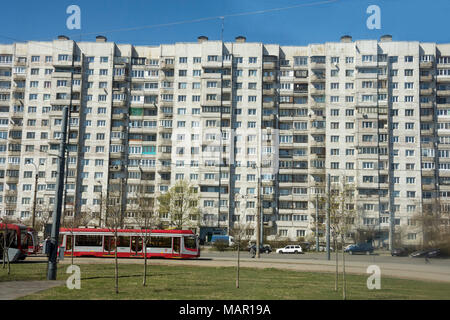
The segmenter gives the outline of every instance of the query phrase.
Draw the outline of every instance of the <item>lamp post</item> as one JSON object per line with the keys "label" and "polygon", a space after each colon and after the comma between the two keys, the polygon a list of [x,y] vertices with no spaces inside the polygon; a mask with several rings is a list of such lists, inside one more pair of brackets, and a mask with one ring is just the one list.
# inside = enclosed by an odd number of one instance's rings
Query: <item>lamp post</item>
{"label": "lamp post", "polygon": [[57,188],[56,189],[56,199],[52,219],[52,226],[50,242],[50,248],[48,268],[47,276],[47,280],[56,280],[57,268],[57,259],[58,243],[59,233],[61,214],[63,203],[64,172],[65,170],[65,155],[66,143],[68,115],[68,106],[64,106],[63,110],[62,125],[62,138],[60,144],[59,155]]}
{"label": "lamp post", "polygon": [[252,167],[257,170],[258,177],[257,180],[257,213],[256,242],[256,257],[260,259],[260,249],[262,232],[261,227],[262,221],[261,216],[261,212],[260,191],[260,181],[261,179],[259,167],[255,164],[253,164]]}
{"label": "lamp post", "polygon": [[32,215],[32,227],[34,230],[35,226],[36,207],[37,185],[38,179],[38,166],[33,162],[29,160],[25,163],[28,164],[33,164],[33,165],[35,168],[35,174],[34,193],[33,204]]}

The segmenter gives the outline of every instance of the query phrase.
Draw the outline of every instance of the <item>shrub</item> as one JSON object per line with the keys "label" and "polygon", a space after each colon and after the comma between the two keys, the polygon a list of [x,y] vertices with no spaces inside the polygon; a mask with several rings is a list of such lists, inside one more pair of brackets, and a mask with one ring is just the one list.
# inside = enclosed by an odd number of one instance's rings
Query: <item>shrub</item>
{"label": "shrub", "polygon": [[223,240],[218,240],[213,243],[213,248],[217,250],[218,251],[225,251],[229,246],[228,247],[228,242]]}

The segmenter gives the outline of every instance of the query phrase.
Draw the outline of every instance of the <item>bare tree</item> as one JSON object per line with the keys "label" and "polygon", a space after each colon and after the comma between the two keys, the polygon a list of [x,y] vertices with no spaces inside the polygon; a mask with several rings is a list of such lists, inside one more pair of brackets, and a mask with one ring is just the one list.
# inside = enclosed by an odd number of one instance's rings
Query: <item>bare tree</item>
{"label": "bare tree", "polygon": [[146,287],[147,279],[147,244],[151,236],[151,228],[156,225],[156,221],[157,217],[154,210],[154,197],[149,196],[149,194],[145,192],[140,184],[138,190],[135,194],[135,204],[132,208],[134,215],[134,219],[137,225],[139,226],[142,239],[143,249],[144,265],[143,276],[143,280],[142,285]]}
{"label": "bare tree", "polygon": [[412,224],[416,225],[422,234],[423,241],[422,242],[422,247],[426,248],[437,247],[442,247],[450,251],[450,213],[442,211],[440,206],[437,202],[436,204],[424,205],[421,212],[413,216]]}
{"label": "bare tree", "polygon": [[335,291],[338,291],[338,267],[339,245],[341,248],[342,255],[343,295],[343,299],[346,299],[345,257],[344,253],[346,236],[353,228],[355,218],[354,201],[354,186],[346,184],[345,178],[344,176],[342,184],[332,186],[330,198],[330,226],[333,235],[334,249],[336,257]]}
{"label": "bare tree", "polygon": [[107,200],[105,225],[108,230],[113,233],[113,239],[108,238],[108,247],[110,251],[112,246],[114,246],[115,272],[115,293],[118,294],[119,292],[119,281],[118,252],[117,247],[119,243],[119,231],[122,227],[124,212],[122,204],[122,199],[123,195],[122,191],[123,187],[123,181],[122,179],[119,186],[119,190],[110,190],[107,195]]}
{"label": "bare tree", "polygon": [[170,225],[176,229],[181,229],[184,227],[194,227],[192,221],[199,221],[200,212],[198,206],[198,189],[184,180],[180,180],[165,193],[158,197],[159,207],[159,213],[169,215]]}
{"label": "bare tree", "polygon": [[3,260],[3,269],[7,268],[7,273],[9,277],[11,269],[10,263],[9,250],[14,243],[17,239],[17,235],[16,235],[14,230],[9,229],[8,225],[14,221],[5,217],[0,219],[3,223],[0,223],[0,249],[2,254]]}
{"label": "bare tree", "polygon": [[[232,228],[230,230],[230,234],[234,237],[237,248],[237,258],[236,281],[236,288],[239,288],[240,262],[240,252],[242,245],[243,240],[247,242],[250,238],[247,232],[251,227],[250,223],[245,223],[244,217],[240,215],[240,201],[238,206],[235,201],[234,205],[237,213],[234,217]],[[239,194],[236,194],[235,196],[236,200],[237,198]]]}
{"label": "bare tree", "polygon": [[38,231],[44,232],[45,230],[45,226],[49,224],[51,222],[53,213],[53,205],[47,202],[47,203],[41,202],[43,203],[38,203],[36,206],[37,218],[35,222],[35,229]]}

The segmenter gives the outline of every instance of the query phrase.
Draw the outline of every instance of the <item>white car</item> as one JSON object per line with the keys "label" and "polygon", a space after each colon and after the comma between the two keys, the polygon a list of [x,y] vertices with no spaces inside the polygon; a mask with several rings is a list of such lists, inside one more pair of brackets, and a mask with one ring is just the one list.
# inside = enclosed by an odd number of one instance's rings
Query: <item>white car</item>
{"label": "white car", "polygon": [[283,248],[280,248],[276,250],[276,253],[282,254],[287,253],[294,253],[298,254],[302,253],[302,249],[300,245],[289,245]]}

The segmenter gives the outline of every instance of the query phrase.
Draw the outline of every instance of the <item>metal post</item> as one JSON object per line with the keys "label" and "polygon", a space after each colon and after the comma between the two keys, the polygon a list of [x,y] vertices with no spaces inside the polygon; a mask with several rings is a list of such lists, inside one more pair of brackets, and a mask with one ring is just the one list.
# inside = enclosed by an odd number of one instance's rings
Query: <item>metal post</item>
{"label": "metal post", "polygon": [[316,217],[316,252],[319,252],[319,231],[318,222],[319,224],[318,215],[318,194],[316,194],[316,205],[315,203],[316,209],[316,213],[315,211]]}
{"label": "metal post", "polygon": [[64,180],[65,162],[65,156],[66,142],[68,117],[68,107],[64,106],[63,110],[62,127],[62,136],[60,144],[59,153],[58,173],[57,188],[57,192],[55,204],[53,212],[52,221],[52,226],[50,242],[51,246],[50,247],[49,261],[47,277],[48,280],[56,280],[57,268],[57,259],[58,243],[60,223],[62,207],[63,195]]}
{"label": "metal post", "polygon": [[394,247],[394,242],[395,224],[395,216],[393,208],[390,208],[389,228],[389,249],[392,253],[392,251]]}
{"label": "metal post", "polygon": [[257,192],[257,223],[256,232],[257,230],[256,239],[256,257],[259,258],[260,258],[260,247],[261,243],[260,241],[261,231],[260,227],[261,221],[261,213],[260,194],[260,176],[259,171],[258,169]]}
{"label": "metal post", "polygon": [[102,224],[102,206],[103,198],[102,200],[103,196],[102,197],[103,193],[101,190],[100,195],[100,205],[99,220],[99,225],[100,229],[102,227],[101,222]]}
{"label": "metal post", "polygon": [[330,189],[331,191],[330,184],[330,174],[328,174],[327,177],[327,184],[328,182],[327,189],[328,194],[327,209],[326,229],[326,246],[327,256],[327,260],[330,260],[330,215],[331,205],[330,200],[331,202],[331,198]]}
{"label": "metal post", "polygon": [[35,222],[36,208],[37,190],[38,176],[38,172],[36,168],[35,177],[34,194],[33,202],[32,219],[32,227],[34,230],[35,226]]}

